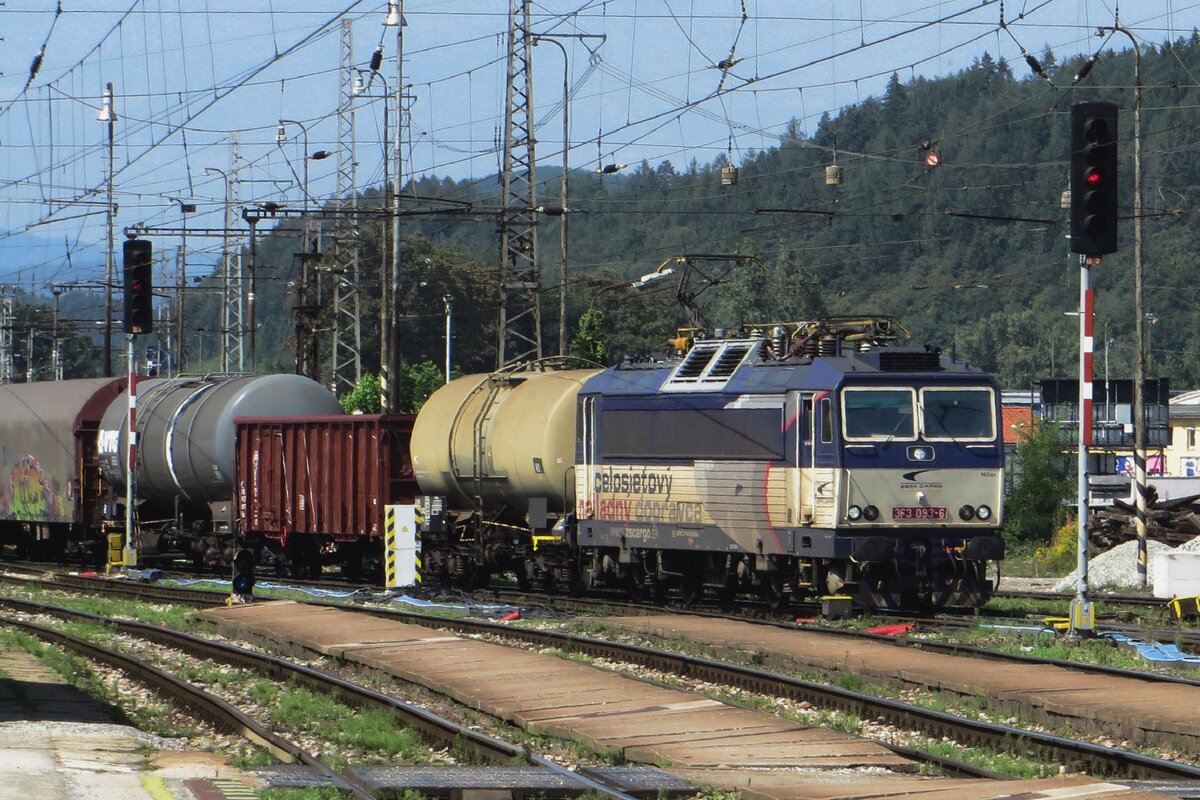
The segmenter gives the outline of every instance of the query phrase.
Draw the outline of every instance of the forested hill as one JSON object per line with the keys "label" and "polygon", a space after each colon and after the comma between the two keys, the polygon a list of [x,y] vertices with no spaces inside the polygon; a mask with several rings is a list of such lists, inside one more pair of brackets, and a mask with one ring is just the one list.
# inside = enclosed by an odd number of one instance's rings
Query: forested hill
{"label": "forested hill", "polygon": [[[703,295],[710,325],[802,317],[817,313],[887,313],[901,318],[919,344],[956,345],[958,357],[996,372],[1006,385],[1019,387],[1048,374],[1075,374],[1076,337],[1077,257],[1068,254],[1060,195],[1066,187],[1070,105],[1085,100],[1111,100],[1120,104],[1121,248],[1093,272],[1097,289],[1096,351],[1109,338],[1113,375],[1127,374],[1132,352],[1133,54],[1105,50],[1087,79],[1068,89],[1080,62],[1057,64],[1050,52],[1039,55],[1050,82],[988,55],[955,76],[934,80],[893,76],[885,96],[861,101],[808,132],[793,128],[783,141],[759,140],[760,150],[744,150],[756,137],[739,132],[731,162],[740,169],[736,186],[721,187],[718,174],[725,158],[708,165],[642,164],[605,177],[575,169],[570,175],[570,317],[593,303],[605,310],[611,351],[652,350],[683,316],[669,292],[642,296],[629,289],[601,290],[619,279],[645,274],[671,255],[744,252],[760,256],[768,271],[742,267]],[[1146,309],[1158,320],[1151,327],[1152,362],[1179,386],[1200,384],[1200,279],[1196,205],[1200,195],[1200,36],[1194,35],[1142,51],[1144,209]],[[483,265],[496,263],[495,229],[492,224],[439,222],[407,226],[438,245],[451,244]],[[558,256],[556,222],[543,218],[540,240],[548,351],[555,348]],[[495,182],[430,180],[415,183],[412,193],[495,206]],[[544,167],[539,172],[539,196],[557,201],[558,174]],[[842,186],[826,186],[825,167],[835,162],[845,169]],[[799,95],[761,96],[759,102],[792,103],[800,114]],[[940,156],[940,167],[925,166],[930,151]]]}

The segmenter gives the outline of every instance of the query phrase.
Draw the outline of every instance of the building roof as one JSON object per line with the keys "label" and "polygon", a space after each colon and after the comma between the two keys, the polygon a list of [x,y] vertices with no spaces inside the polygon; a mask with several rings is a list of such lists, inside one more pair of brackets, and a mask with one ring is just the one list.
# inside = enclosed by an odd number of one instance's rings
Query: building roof
{"label": "building roof", "polygon": [[1033,416],[1032,406],[1026,405],[1014,405],[1004,404],[1002,408],[1002,425],[1003,441],[1005,445],[1016,444],[1020,442],[1023,431],[1032,424]]}

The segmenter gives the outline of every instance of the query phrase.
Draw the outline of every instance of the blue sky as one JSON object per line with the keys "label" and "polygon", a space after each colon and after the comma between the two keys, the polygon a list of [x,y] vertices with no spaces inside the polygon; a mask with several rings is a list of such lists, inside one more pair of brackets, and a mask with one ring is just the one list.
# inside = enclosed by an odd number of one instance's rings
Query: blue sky
{"label": "blue sky", "polygon": [[[326,0],[244,0],[127,2],[63,0],[61,15],[52,0],[9,0],[0,11],[5,38],[0,47],[0,281],[38,287],[52,280],[101,279],[106,126],[95,119],[104,83],[116,84],[117,229],[137,223],[177,225],[180,197],[197,202],[193,227],[220,227],[224,180],[212,168],[230,171],[230,137],[237,136],[242,158],[242,200],[300,204],[305,162],[301,126],[288,124],[286,143],[276,142],[279,119],[299,120],[308,130],[308,152],[336,149],[340,21],[352,20],[353,65],[366,69],[377,46],[384,45],[383,66],[356,110],[358,184],[377,185],[382,179],[384,85],[395,88],[395,30],[382,27],[387,3]],[[707,162],[726,152],[736,161],[751,150],[771,147],[793,117],[809,132],[820,117],[882,91],[889,75],[941,77],[967,66],[986,52],[1009,59],[1017,76],[1028,74],[1021,53],[1052,48],[1060,58],[1100,47],[1094,27],[1113,23],[1117,6],[1100,0],[983,0],[819,2],[776,0],[543,0],[533,6],[534,32],[562,35],[569,62],[572,168],[593,169],[601,162]],[[504,99],[505,1],[406,0],[404,81],[409,124],[404,150],[405,174],[484,178],[496,172]],[[562,53],[547,43],[534,49],[534,99],[540,164],[561,163]],[[1144,41],[1156,43],[1190,33],[1200,22],[1200,3],[1145,0],[1120,6],[1121,22]],[[336,158],[308,162],[310,195],[319,202],[334,193]],[[217,240],[188,239],[198,261],[211,261]],[[28,86],[30,66],[45,41],[40,67]]]}

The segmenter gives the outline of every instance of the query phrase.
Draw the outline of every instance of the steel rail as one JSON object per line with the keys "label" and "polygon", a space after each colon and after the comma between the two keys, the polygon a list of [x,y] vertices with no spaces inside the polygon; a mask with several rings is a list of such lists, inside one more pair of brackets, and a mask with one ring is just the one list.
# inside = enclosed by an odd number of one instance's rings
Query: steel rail
{"label": "steel rail", "polygon": [[1018,750],[1077,769],[1130,777],[1200,779],[1200,767],[1058,736],[963,717],[897,701],[812,682],[764,670],[630,644],[617,643],[566,633],[513,627],[497,623],[429,616],[408,612],[345,606],[337,607],[358,613],[399,619],[426,627],[472,634],[483,634],[639,665],[720,684],[880,719],[936,737],[947,736],[964,745],[974,744],[1004,751]]}
{"label": "steel rail", "polygon": [[[138,682],[153,688],[200,715],[220,729],[239,735],[260,745],[284,762],[299,762],[315,769],[332,784],[362,800],[374,800],[374,793],[352,778],[342,775],[302,748],[272,732],[263,725],[224,700],[197,688],[139,659],[100,646],[64,632],[9,617],[0,617],[4,624],[21,629],[40,639],[66,647],[86,658],[106,664],[125,673]],[[101,622],[105,619],[88,615]]]}
{"label": "steel rail", "polygon": [[34,582],[66,590],[124,597],[152,602],[173,602],[205,608],[226,605],[226,595],[213,591],[164,586],[139,582],[134,580],[115,580],[97,577],[74,576],[61,573],[52,573],[52,578],[45,578],[46,570],[4,565],[0,565],[0,569],[28,572],[25,576],[0,574],[0,581],[9,583]]}
{"label": "steel rail", "polygon": [[[1126,668],[1003,652],[962,644],[883,635],[817,625],[804,625],[803,631],[832,636],[870,640],[902,647],[913,647],[932,652],[1025,664],[1046,665],[1095,674],[1136,679],[1148,682],[1200,686],[1200,679],[1164,673],[1143,672]],[[122,581],[59,575],[48,581],[34,575],[24,579],[0,575],[0,581],[34,580],[65,589],[121,596],[127,595],[154,602],[177,602],[204,607],[225,606],[223,592],[162,586]],[[787,630],[796,630],[794,623],[710,611],[662,607],[610,599],[563,598],[497,590],[487,590],[493,597],[527,605],[564,606],[578,610],[633,612],[639,614],[660,614],[665,612],[725,620],[731,618],[751,624],[767,625]],[[1133,626],[1114,625],[1112,629],[1152,636],[1166,636],[1200,644],[1200,631],[1186,631],[1150,629]],[[337,608],[357,608],[342,604],[332,603]],[[387,613],[410,613],[396,611]]]}
{"label": "steel rail", "polygon": [[[964,744],[973,744],[1010,751],[1021,741],[1032,754],[1075,768],[1099,768],[1107,774],[1149,778],[1200,779],[1200,768],[1082,741],[976,720],[756,669],[634,645],[616,643],[565,633],[518,628],[496,623],[424,615],[413,612],[324,603],[312,603],[370,615],[394,618],[431,628],[487,635],[639,664],[726,685],[777,695],[858,714],[878,717],[937,737],[948,736]],[[997,660],[1052,665],[1071,669],[1137,678],[1146,681],[1200,685],[1196,679],[1003,653],[962,645],[897,638],[815,626],[806,630],[830,635],[873,639],[890,644]],[[793,630],[795,625],[757,620],[753,622]],[[728,618],[711,612],[689,611],[692,615]],[[962,774],[985,774],[963,765]]]}
{"label": "steel rail", "polygon": [[[609,599],[560,598],[506,591],[486,590],[495,598],[528,605],[563,606],[579,610],[631,612],[640,615],[670,613],[716,619],[741,621],[746,623],[852,639],[863,639],[900,647],[910,647],[928,651],[996,661],[1009,661],[1013,663],[1051,666],[1100,675],[1138,679],[1150,683],[1170,683],[1200,687],[1200,679],[1167,673],[1145,672],[1127,668],[1004,652],[964,644],[868,633],[861,631],[811,624],[798,627],[793,623],[746,615],[739,615],[698,609],[664,608]],[[1192,630],[1158,629],[1115,624],[1107,626],[1115,631],[1136,633],[1143,636],[1178,639],[1192,643],[1200,643],[1200,631]],[[941,624],[970,625],[972,620],[913,618],[917,621]]]}
{"label": "steel rail", "polygon": [[443,745],[463,748],[494,763],[510,763],[516,759],[547,770],[577,786],[581,792],[594,792],[618,800],[635,800],[632,796],[602,781],[579,773],[503,740],[461,725],[401,700],[322,671],[280,658],[168,628],[127,620],[120,620],[56,606],[8,598],[0,598],[0,606],[72,620],[85,620],[187,652],[194,656],[260,672],[280,680],[293,680],[306,686],[329,694],[350,705],[379,708],[396,714],[404,723]]}

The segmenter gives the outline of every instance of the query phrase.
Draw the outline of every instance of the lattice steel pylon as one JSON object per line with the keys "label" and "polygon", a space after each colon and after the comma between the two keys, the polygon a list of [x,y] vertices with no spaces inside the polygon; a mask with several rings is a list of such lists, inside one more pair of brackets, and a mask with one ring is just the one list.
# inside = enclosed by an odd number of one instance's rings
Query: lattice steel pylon
{"label": "lattice steel pylon", "polygon": [[6,294],[0,302],[0,383],[7,384],[13,382],[14,370],[13,332],[14,318],[14,302],[13,297]]}
{"label": "lattice steel pylon", "polygon": [[501,178],[499,309],[497,367],[541,358],[540,273],[537,250],[536,165],[533,108],[532,44],[530,30],[530,0],[510,0],[508,20],[507,79],[503,166]]}
{"label": "lattice steel pylon", "polygon": [[333,297],[331,367],[331,388],[340,393],[353,389],[361,376],[362,331],[359,262],[360,222],[356,213],[358,206],[356,160],[352,21],[343,19],[340,30],[341,59],[338,118],[337,184],[334,204],[338,212],[334,234]]}
{"label": "lattice steel pylon", "polygon": [[232,133],[229,139],[229,158],[228,171],[224,173],[226,188],[222,269],[222,370],[244,372],[246,367],[245,359],[243,311],[245,300],[245,286],[243,280],[241,245],[234,246],[229,234],[241,220],[237,207],[240,203],[240,186],[239,173],[244,163],[240,154],[238,134]]}

